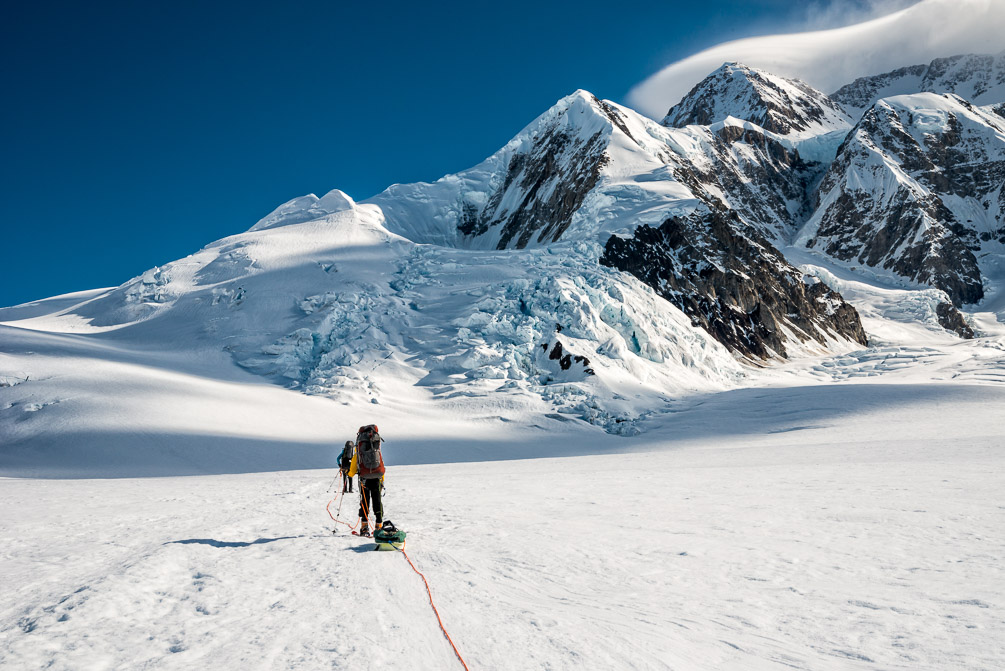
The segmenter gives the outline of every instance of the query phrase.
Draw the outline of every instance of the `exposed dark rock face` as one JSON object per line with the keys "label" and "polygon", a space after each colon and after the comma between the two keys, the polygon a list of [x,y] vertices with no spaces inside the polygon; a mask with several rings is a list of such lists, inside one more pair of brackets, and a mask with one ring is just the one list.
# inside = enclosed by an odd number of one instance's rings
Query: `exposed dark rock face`
{"label": "exposed dark rock face", "polygon": [[[835,258],[890,270],[908,279],[939,288],[947,292],[955,304],[974,303],[984,297],[980,273],[975,256],[953,233],[952,229],[939,222],[935,217],[947,214],[935,198],[916,199],[908,189],[900,188],[891,196],[885,196],[890,204],[886,206],[873,194],[860,191],[848,191],[840,194],[825,212],[815,238],[807,241],[807,247],[821,247],[824,252]],[[870,216],[871,212],[882,212],[881,216]]]}
{"label": "exposed dark rock face", "polygon": [[[560,117],[536,137],[530,151],[516,154],[510,159],[502,186],[493,192],[485,207],[479,212],[469,207],[463,214],[459,229],[466,237],[483,235],[494,227],[502,227],[497,248],[524,248],[534,240],[539,243],[558,241],[567,228],[586,196],[598,183],[602,169],[609,160],[605,152],[609,138],[603,129],[588,135],[568,127]],[[616,126],[624,126],[617,111],[593,98],[596,105],[602,109]]]}
{"label": "exposed dark rock face", "polygon": [[940,94],[953,93],[979,105],[1003,102],[1000,97],[1002,85],[1005,85],[1005,52],[996,56],[975,54],[961,55],[934,59],[931,63],[906,67],[882,74],[860,78],[831,94],[830,98],[845,107],[848,111],[862,113],[882,98],[899,95],[927,92]]}
{"label": "exposed dark rock face", "polygon": [[[984,295],[981,274],[976,255],[984,242],[1005,242],[1003,187],[1005,183],[1005,132],[995,117],[954,96],[923,94],[906,99],[896,98],[881,101],[868,111],[846,140],[818,189],[819,208],[810,221],[802,240],[806,246],[819,249],[836,258],[886,269],[906,278],[945,290],[956,306],[981,300]],[[980,230],[972,216],[983,211]]]}
{"label": "exposed dark rock face", "polygon": [[730,350],[756,361],[786,356],[786,342],[792,338],[826,343],[828,337],[854,340],[864,346],[867,342],[858,314],[841,296],[821,283],[806,281],[800,271],[789,264],[777,250],[729,211],[714,211],[685,218],[670,218],[658,228],[640,226],[631,238],[610,237],[600,263],[632,274],[688,315],[694,326],[702,328]]}
{"label": "exposed dark rock face", "polygon": [[680,102],[669,110],[662,123],[666,126],[681,128],[688,125],[710,125],[731,116],[755,123],[765,130],[782,135],[830,125],[850,127],[850,120],[842,109],[825,95],[799,80],[787,79],[736,63],[726,63],[693,88]]}
{"label": "exposed dark rock face", "polygon": [[968,339],[973,339],[975,336],[973,329],[969,326],[960,312],[956,307],[948,303],[940,303],[936,309],[938,320],[940,325],[947,330],[958,334],[961,338]]}
{"label": "exposed dark rock face", "polygon": [[788,240],[798,224],[805,220],[811,213],[810,184],[815,183],[825,168],[819,164],[803,162],[799,154],[754,128],[727,125],[716,131],[707,131],[708,149],[704,158],[674,170],[674,176],[711,209],[724,208],[735,209],[745,222],[755,227],[760,234],[772,241]]}
{"label": "exposed dark rock face", "polygon": [[553,346],[548,341],[540,345],[543,351],[548,352],[548,359],[558,361],[560,369],[564,371],[570,370],[574,364],[578,364],[586,376],[595,375],[595,371],[590,366],[590,361],[587,357],[566,352],[560,341],[556,340]]}
{"label": "exposed dark rock face", "polygon": [[[662,120],[663,125],[678,128],[689,126],[689,133],[703,132],[708,138],[703,147],[705,156],[687,161],[673,173],[678,180],[687,184],[699,199],[711,208],[724,206],[737,211],[744,220],[773,242],[788,243],[795,231],[812,213],[811,186],[817,184],[827,165],[803,160],[796,149],[782,144],[778,137],[812,130],[813,134],[847,133],[853,122],[838,105],[822,93],[800,81],[781,77],[736,63],[726,63],[698,84]],[[694,126],[707,126],[701,132]]]}
{"label": "exposed dark rock face", "polygon": [[920,91],[919,85],[928,67],[922,64],[897,69],[887,73],[859,78],[835,91],[828,97],[850,110],[864,110],[869,108],[879,99],[886,96]]}

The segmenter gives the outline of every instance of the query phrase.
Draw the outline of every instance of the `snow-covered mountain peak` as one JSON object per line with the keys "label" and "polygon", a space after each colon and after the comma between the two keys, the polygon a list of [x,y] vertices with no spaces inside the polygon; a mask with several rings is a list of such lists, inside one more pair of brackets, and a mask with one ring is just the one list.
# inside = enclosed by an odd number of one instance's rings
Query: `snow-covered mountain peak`
{"label": "snow-covered mountain peak", "polygon": [[[667,166],[674,152],[667,144],[667,130],[634,112],[580,90],[566,96],[533,121],[497,152],[476,166],[430,183],[394,185],[366,202],[378,205],[386,213],[388,229],[417,242],[470,249],[523,248],[541,246],[572,238],[592,238],[599,226],[606,230],[611,217],[598,212],[596,189],[629,179],[638,188],[672,194],[674,202],[693,197],[675,182]],[[635,178],[640,171],[653,175],[643,187]],[[582,211],[597,215],[574,219]]]}
{"label": "snow-covered mountain peak", "polygon": [[[876,103],[877,112],[884,114],[896,114],[904,126],[918,142],[926,142],[926,136],[965,132],[995,135],[999,142],[1005,141],[1003,130],[1005,120],[983,108],[976,106],[961,96],[951,93],[938,94],[926,92],[889,97]],[[990,158],[1000,159],[1002,147],[992,146],[993,154]],[[953,144],[959,143],[960,138],[953,138]]]}
{"label": "snow-covered mountain peak", "polygon": [[928,64],[921,64],[897,69],[886,73],[860,78],[834,92],[831,97],[851,113],[859,116],[882,98],[922,92],[939,93],[954,93],[977,105],[991,105],[1005,102],[1005,51],[996,55],[982,54],[967,54],[935,59]]}
{"label": "snow-covered mountain peak", "polygon": [[255,224],[249,231],[257,231],[309,221],[337,212],[351,210],[356,206],[355,201],[349,196],[339,189],[333,189],[320,199],[314,193],[292,199],[281,205]]}
{"label": "snow-covered mountain peak", "polygon": [[816,248],[839,260],[886,270],[895,275],[944,290],[957,305],[976,303],[985,297],[984,274],[994,273],[1005,239],[1005,119],[954,94],[922,93],[882,98],[867,111],[851,133],[818,188],[819,207],[801,231],[796,243]]}
{"label": "snow-covered mountain peak", "polygon": [[725,63],[699,83],[676,105],[669,110],[662,123],[666,126],[709,125],[722,121],[731,116],[755,123],[767,131],[783,136],[813,136],[851,128],[852,120],[842,109],[824,94],[799,80],[783,78],[739,63]]}

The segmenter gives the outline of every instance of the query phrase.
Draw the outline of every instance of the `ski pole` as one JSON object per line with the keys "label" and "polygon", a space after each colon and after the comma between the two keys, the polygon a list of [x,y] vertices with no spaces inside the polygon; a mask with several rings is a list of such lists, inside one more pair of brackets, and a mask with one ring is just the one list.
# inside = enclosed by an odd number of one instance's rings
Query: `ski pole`
{"label": "ski pole", "polygon": [[329,486],[326,491],[326,493],[330,492],[331,489],[335,482],[338,477],[339,474],[337,473]]}
{"label": "ski pole", "polygon": [[343,492],[339,501],[339,504],[337,509],[336,518],[340,520],[340,513],[342,505],[342,501],[343,502],[345,497],[344,496],[345,493]]}

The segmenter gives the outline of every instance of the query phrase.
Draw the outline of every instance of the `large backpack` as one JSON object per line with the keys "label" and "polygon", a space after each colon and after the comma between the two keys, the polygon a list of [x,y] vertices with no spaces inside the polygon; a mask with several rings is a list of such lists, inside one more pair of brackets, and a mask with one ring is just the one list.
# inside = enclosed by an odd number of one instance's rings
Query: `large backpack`
{"label": "large backpack", "polygon": [[358,464],[359,470],[369,472],[377,471],[381,466],[382,460],[380,449],[381,438],[376,425],[367,425],[360,428],[357,437],[356,445]]}

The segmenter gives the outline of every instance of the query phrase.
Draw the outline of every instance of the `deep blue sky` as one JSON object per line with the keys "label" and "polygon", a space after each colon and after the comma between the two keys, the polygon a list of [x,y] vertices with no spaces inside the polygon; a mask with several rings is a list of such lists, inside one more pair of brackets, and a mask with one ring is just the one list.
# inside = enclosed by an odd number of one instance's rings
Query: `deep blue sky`
{"label": "deep blue sky", "polygon": [[663,2],[350,3],[56,2],[7,3],[0,27],[0,171],[0,307],[67,292],[119,284],[153,266],[185,256],[217,238],[243,231],[285,200],[311,192],[321,194],[336,186],[361,201],[395,182],[428,181],[479,163],[559,98],[580,87],[620,102],[629,88],[668,63],[724,40],[773,31],[806,18],[804,7],[786,0]]}

